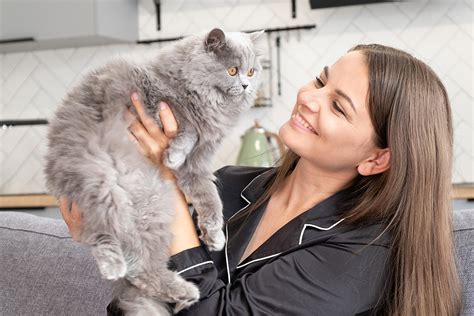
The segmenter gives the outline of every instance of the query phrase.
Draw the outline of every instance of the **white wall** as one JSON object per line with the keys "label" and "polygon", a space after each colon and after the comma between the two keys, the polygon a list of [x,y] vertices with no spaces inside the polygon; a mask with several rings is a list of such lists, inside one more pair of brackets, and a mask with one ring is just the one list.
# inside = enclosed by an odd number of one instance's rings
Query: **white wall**
{"label": "white wall", "polygon": [[[162,1],[162,31],[156,32],[156,20],[152,0],[141,0],[139,9],[140,39],[150,39],[180,36],[219,27],[232,31],[281,27],[293,25],[316,24],[315,30],[279,34],[282,38],[281,57],[282,95],[273,97],[273,108],[252,109],[240,118],[236,127],[225,141],[215,157],[214,168],[235,162],[240,142],[240,135],[258,118],[263,126],[275,132],[288,118],[295,99],[297,88],[318,73],[324,65],[330,65],[349,48],[358,43],[380,43],[403,49],[431,65],[446,85],[453,108],[455,131],[455,166],[453,182],[474,182],[474,149],[473,22],[473,0],[430,2],[412,2],[375,4],[316,10],[310,10],[309,1],[297,0],[297,19],[291,18],[291,1],[209,0],[196,0]],[[132,44],[88,47],[4,54],[0,55],[0,119],[39,118],[49,118],[63,95],[79,79],[82,72],[102,63],[116,53],[133,53],[139,56],[151,54],[159,45],[137,45]],[[42,172],[46,126],[40,127],[19,127],[0,131],[0,194],[44,192],[44,178]],[[275,33],[270,38],[272,55],[275,60]],[[276,92],[276,76],[275,72],[272,91]]]}

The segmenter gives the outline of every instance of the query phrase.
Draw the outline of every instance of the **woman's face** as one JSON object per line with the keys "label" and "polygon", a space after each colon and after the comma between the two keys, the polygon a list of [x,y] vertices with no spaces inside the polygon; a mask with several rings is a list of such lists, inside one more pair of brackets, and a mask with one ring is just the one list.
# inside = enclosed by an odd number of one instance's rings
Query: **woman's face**
{"label": "woman's face", "polygon": [[298,155],[323,171],[330,173],[342,173],[356,175],[358,165],[372,153],[376,147],[373,141],[374,137],[374,131],[366,105],[368,93],[368,70],[362,53],[355,51],[346,54],[331,66],[325,66],[316,80],[312,80],[299,89],[295,106],[292,112],[292,117],[279,129],[279,134],[283,142]]}

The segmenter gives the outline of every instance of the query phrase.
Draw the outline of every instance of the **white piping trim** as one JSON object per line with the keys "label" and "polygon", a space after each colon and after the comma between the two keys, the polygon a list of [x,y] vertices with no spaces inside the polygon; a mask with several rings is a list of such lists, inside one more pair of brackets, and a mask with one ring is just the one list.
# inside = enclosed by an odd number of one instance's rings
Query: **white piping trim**
{"label": "white piping trim", "polygon": [[180,274],[196,267],[206,264],[213,263],[213,261],[204,261],[206,262],[202,262],[194,265],[190,267],[184,269],[176,273],[179,274]]}
{"label": "white piping trim", "polygon": [[322,227],[315,225],[309,224],[305,224],[300,234],[299,241],[299,243],[297,244],[301,245],[303,236],[305,231],[306,227],[312,227],[320,230],[327,231],[333,228],[347,218],[343,218],[341,219],[332,225],[328,227]]}
{"label": "white piping trim", "polygon": [[283,252],[281,252],[267,256],[261,258],[255,259],[246,263],[236,267],[236,269],[242,268],[243,267],[254,262],[264,260],[269,258],[274,257],[282,253]]}
{"label": "white piping trim", "polygon": [[[236,215],[243,210],[248,207],[251,203],[244,195],[243,197],[243,191],[244,191],[259,177],[272,170],[273,169],[270,169],[258,175],[249,182],[242,190],[240,195],[248,204],[232,215],[226,222],[233,218]],[[225,227],[226,231],[226,235],[225,252],[226,266],[227,270],[228,284],[230,284],[231,283],[230,272],[229,264],[227,247],[228,243],[228,227],[227,222]]]}
{"label": "white piping trim", "polygon": [[[326,228],[315,225],[309,224],[305,224],[301,232],[299,240],[299,245],[301,245],[302,239],[303,233],[304,235],[304,231],[309,225],[309,227],[313,227],[318,229],[326,231],[331,229],[333,228],[345,219],[345,217],[329,227]],[[246,263],[236,267],[238,269],[248,265],[255,262],[267,259],[280,255],[283,252],[279,252],[279,253],[274,254],[260,258],[255,259]]]}
{"label": "white piping trim", "polygon": [[250,203],[246,206],[245,206],[238,211],[229,218],[228,220],[232,219],[235,216],[241,211],[250,205],[252,203],[243,195],[243,191],[245,191],[256,179],[272,170],[273,169],[270,169],[258,175],[249,182],[242,190],[240,196],[248,203]]}
{"label": "white piping trim", "polygon": [[227,250],[228,238],[228,234],[227,223],[225,228],[226,230],[226,238],[225,249],[226,267],[228,282],[229,285],[230,283],[230,273],[228,257]]}
{"label": "white piping trim", "polygon": [[[326,228],[315,225],[309,224],[305,224],[301,232],[299,240],[299,245],[301,245],[303,235],[306,228],[307,227],[313,227],[322,230],[327,231],[333,228],[343,221],[346,218],[343,218],[334,224],[329,227]],[[267,259],[280,255],[283,252],[279,252],[279,253],[274,254],[260,258],[255,259],[246,263],[236,267],[238,269],[243,267],[249,264],[259,261]]]}

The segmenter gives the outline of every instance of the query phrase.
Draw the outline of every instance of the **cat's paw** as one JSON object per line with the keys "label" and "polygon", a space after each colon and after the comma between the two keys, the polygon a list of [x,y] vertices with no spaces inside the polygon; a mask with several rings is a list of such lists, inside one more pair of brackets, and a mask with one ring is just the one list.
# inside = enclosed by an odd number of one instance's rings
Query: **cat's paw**
{"label": "cat's paw", "polygon": [[173,170],[177,170],[178,168],[182,166],[186,159],[186,155],[182,152],[176,150],[170,151],[169,150],[165,152],[164,161],[165,166]]}
{"label": "cat's paw", "polygon": [[141,290],[145,290],[148,288],[148,284],[147,281],[140,277],[135,277],[127,276],[127,280],[133,285],[136,287]]}
{"label": "cat's paw", "polygon": [[199,290],[195,284],[188,282],[184,282],[178,293],[175,293],[175,300],[176,304],[173,313],[177,313],[181,310],[187,308],[199,300],[200,295]]}
{"label": "cat's paw", "polygon": [[200,237],[207,246],[210,251],[218,251],[222,249],[224,247],[226,240],[225,236],[222,230],[218,230],[218,231],[203,233]]}
{"label": "cat's paw", "polygon": [[127,271],[127,266],[123,258],[118,256],[114,257],[113,256],[102,260],[98,263],[98,267],[101,274],[105,279],[110,280],[117,280],[124,277]]}

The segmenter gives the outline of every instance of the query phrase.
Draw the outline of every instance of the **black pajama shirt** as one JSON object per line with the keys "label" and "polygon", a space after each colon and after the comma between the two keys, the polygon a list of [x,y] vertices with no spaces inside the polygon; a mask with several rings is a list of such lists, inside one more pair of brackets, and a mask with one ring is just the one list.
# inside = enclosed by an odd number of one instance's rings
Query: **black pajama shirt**
{"label": "black pajama shirt", "polygon": [[[200,300],[187,309],[180,311],[178,315],[336,315],[367,315],[376,304],[382,291],[389,252],[390,240],[387,233],[376,239],[384,228],[379,224],[356,227],[344,224],[344,218],[336,205],[347,197],[349,188],[331,196],[299,215],[283,226],[242,262],[238,264],[265,210],[265,203],[252,213],[223,226],[227,244],[221,251],[211,252],[203,245],[185,250],[171,257],[169,263],[170,268],[187,280],[196,284],[200,291]],[[275,168],[263,168],[228,166],[215,171],[216,185],[223,203],[223,212],[225,221],[248,208],[264,191],[275,174]],[[113,301],[107,308],[109,315],[121,315]]]}

